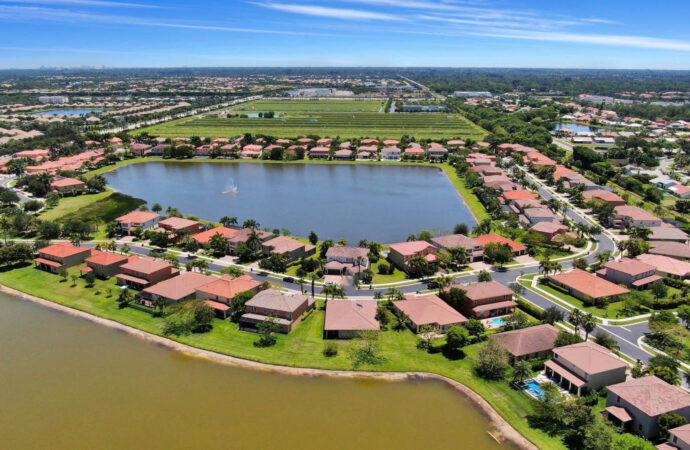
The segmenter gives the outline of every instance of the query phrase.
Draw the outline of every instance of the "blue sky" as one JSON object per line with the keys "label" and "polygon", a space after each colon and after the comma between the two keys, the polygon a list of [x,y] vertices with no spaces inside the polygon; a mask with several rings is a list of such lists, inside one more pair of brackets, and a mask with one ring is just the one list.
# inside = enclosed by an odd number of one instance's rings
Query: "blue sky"
{"label": "blue sky", "polygon": [[193,2],[178,0],[0,0],[0,68],[34,68],[42,66],[175,67],[212,66],[408,66],[477,67],[544,67],[690,69],[690,0],[674,0],[659,2],[620,0],[541,1],[464,0],[197,0]]}

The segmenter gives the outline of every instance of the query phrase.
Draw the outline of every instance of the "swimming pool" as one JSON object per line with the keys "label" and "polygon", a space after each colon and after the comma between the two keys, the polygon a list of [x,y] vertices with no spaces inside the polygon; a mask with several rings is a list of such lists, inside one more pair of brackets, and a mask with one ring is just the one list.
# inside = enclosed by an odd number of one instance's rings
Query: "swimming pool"
{"label": "swimming pool", "polygon": [[503,318],[495,318],[491,320],[491,322],[492,324],[498,326],[503,326],[506,322],[507,321]]}
{"label": "swimming pool", "polygon": [[541,397],[544,393],[541,388],[541,384],[535,380],[530,380],[526,382],[526,386],[525,390],[533,396],[537,398]]}

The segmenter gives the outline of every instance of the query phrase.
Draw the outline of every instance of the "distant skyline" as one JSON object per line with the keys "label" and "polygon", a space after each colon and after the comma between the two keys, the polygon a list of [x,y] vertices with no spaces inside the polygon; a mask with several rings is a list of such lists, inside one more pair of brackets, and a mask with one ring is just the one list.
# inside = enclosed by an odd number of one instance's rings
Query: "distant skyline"
{"label": "distant skyline", "polygon": [[194,2],[150,0],[113,1],[104,0],[0,0],[0,68],[77,67],[81,66],[134,67],[288,67],[297,66],[454,67],[690,69],[690,1],[653,2],[610,0],[604,2],[591,0],[551,2],[540,0],[511,1],[471,0],[201,0]]}

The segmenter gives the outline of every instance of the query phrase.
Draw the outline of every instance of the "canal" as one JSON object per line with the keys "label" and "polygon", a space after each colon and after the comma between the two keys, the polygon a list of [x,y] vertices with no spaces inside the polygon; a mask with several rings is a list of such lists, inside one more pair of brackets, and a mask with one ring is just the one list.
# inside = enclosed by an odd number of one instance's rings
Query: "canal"
{"label": "canal", "polygon": [[33,303],[0,294],[0,434],[3,448],[20,449],[47,448],[58,449],[127,448],[303,448],[307,449],[394,448],[453,448],[492,449],[500,446],[488,435],[489,423],[467,399],[440,383],[412,383],[312,378],[271,374],[226,366],[186,356],[121,332]]}

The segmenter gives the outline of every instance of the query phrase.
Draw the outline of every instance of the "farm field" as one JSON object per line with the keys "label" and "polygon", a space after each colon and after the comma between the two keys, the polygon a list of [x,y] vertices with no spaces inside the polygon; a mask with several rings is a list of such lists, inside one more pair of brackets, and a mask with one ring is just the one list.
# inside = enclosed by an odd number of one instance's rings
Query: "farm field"
{"label": "farm field", "polygon": [[293,138],[309,135],[317,135],[323,137],[359,138],[366,137],[398,139],[404,135],[408,135],[417,139],[470,138],[480,141],[484,136],[484,131],[458,114],[414,113],[387,114],[378,111],[382,102],[374,101],[345,101],[327,100],[269,101],[259,101],[237,105],[230,114],[248,114],[271,111],[280,116],[276,118],[243,117],[227,118],[214,115],[201,118],[188,118],[169,122],[142,129],[139,131],[166,137],[186,137],[197,136],[214,138],[219,137],[232,137],[246,133],[270,135],[279,138]]}

